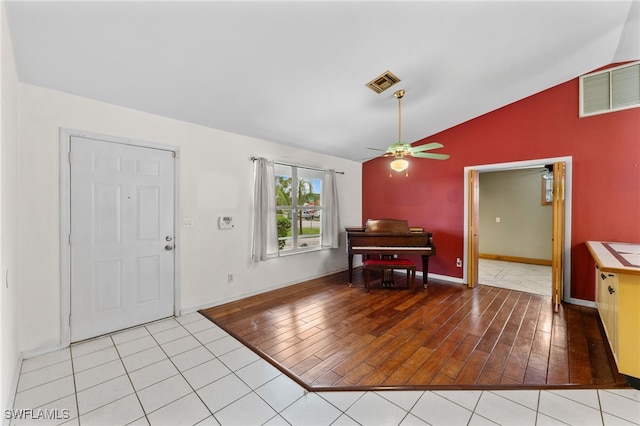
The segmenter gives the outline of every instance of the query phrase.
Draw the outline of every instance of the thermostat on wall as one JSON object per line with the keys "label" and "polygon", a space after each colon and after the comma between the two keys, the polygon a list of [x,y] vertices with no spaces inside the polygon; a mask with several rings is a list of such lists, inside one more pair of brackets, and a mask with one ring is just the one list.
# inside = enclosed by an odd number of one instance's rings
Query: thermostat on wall
{"label": "thermostat on wall", "polygon": [[223,230],[229,229],[233,229],[234,227],[233,218],[230,216],[220,216],[219,219],[219,228]]}

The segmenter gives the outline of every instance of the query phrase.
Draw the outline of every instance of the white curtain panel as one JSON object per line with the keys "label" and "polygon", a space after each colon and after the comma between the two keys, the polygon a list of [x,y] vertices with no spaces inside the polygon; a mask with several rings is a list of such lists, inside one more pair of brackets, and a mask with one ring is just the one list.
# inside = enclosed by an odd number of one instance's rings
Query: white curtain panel
{"label": "white curtain panel", "polygon": [[257,158],[255,162],[254,199],[253,234],[252,243],[252,260],[256,262],[265,260],[278,256],[278,242],[276,212],[275,175],[274,166],[273,162],[263,158]]}
{"label": "white curtain panel", "polygon": [[321,229],[321,242],[322,248],[339,248],[339,231],[338,196],[336,177],[336,172],[333,170],[326,170],[324,173],[324,180],[322,188],[322,194],[321,198],[322,202]]}

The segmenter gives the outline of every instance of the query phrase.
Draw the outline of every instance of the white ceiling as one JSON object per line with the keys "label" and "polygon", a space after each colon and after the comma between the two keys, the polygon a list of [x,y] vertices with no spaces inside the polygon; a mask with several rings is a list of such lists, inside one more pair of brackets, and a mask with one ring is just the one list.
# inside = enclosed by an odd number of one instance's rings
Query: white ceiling
{"label": "white ceiling", "polygon": [[[608,64],[640,58],[640,9],[638,0],[604,1],[328,1],[324,2],[294,1],[97,2],[93,1],[5,1],[20,81],[227,131],[359,161],[378,154],[368,148],[384,149],[397,140],[397,103],[392,93],[400,87],[407,91],[402,104],[403,140],[410,143]],[[388,69],[403,81],[379,95],[364,85]]]}

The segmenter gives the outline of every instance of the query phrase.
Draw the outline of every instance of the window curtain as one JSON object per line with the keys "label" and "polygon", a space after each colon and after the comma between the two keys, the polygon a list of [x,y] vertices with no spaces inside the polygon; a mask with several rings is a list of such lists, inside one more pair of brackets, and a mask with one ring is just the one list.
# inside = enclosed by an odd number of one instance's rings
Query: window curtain
{"label": "window curtain", "polygon": [[254,199],[253,235],[252,242],[252,260],[256,262],[265,260],[278,256],[278,241],[276,211],[275,176],[274,166],[273,162],[263,158],[257,158],[255,162]]}
{"label": "window curtain", "polygon": [[322,193],[321,200],[322,204],[321,225],[321,244],[322,248],[339,248],[339,220],[338,197],[336,174],[335,170],[325,170],[324,175],[324,181],[322,187]]}

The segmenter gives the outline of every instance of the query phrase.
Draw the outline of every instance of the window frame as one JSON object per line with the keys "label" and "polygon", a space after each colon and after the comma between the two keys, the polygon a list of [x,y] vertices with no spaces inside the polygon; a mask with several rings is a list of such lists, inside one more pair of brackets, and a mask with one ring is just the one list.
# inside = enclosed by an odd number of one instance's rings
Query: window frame
{"label": "window frame", "polygon": [[[299,169],[301,169],[324,174],[324,171],[316,168],[300,165],[274,162],[275,167],[276,191],[278,187],[278,178],[284,176],[279,169],[285,167],[290,169],[291,173],[290,193],[291,205],[284,205],[278,204],[278,198],[276,193],[276,217],[281,215],[280,211],[290,212],[289,216],[291,220],[291,236],[282,237],[278,234],[278,256],[285,256],[322,250],[322,223],[321,216],[324,208],[321,201],[320,205],[300,205],[299,200],[298,188],[300,181],[305,178],[299,178]],[[306,237],[300,231],[300,221],[305,219],[301,216],[305,211],[310,212],[312,216],[310,220],[313,221],[317,213],[318,225],[318,235],[314,234]],[[317,245],[302,247],[300,245],[300,241],[317,237],[318,241]],[[319,176],[320,185],[318,197],[322,196],[323,188],[325,184],[323,176]],[[290,245],[288,249],[286,243],[284,247],[280,248],[280,241],[290,241]]]}

